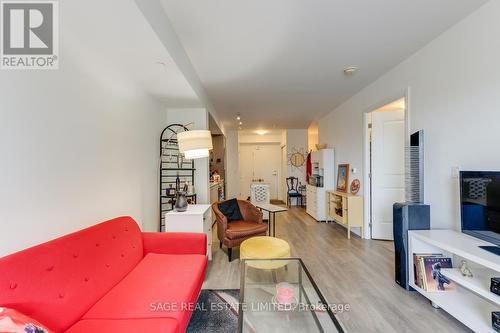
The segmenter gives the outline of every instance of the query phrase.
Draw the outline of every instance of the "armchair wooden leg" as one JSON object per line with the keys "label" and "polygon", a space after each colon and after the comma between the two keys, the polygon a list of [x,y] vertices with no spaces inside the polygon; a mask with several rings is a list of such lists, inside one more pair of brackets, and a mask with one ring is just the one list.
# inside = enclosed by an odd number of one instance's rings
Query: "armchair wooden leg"
{"label": "armchair wooden leg", "polygon": [[222,241],[220,241],[220,250],[222,247]]}
{"label": "armchair wooden leg", "polygon": [[228,257],[230,263],[232,260],[232,248],[228,248]]}

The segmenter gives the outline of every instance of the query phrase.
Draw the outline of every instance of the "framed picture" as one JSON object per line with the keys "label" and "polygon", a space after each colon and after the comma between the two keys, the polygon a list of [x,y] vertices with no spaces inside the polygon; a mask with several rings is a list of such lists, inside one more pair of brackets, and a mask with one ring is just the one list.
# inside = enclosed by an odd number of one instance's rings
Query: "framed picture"
{"label": "framed picture", "polygon": [[350,170],[349,164],[339,164],[338,167],[337,187],[337,191],[342,192],[347,192],[347,189],[349,177],[349,168]]}

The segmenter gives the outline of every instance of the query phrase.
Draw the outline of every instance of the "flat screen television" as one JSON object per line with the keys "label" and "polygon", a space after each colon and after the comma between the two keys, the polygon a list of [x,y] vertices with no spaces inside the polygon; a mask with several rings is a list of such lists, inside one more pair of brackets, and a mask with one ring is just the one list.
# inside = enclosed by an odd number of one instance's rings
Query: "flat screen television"
{"label": "flat screen television", "polygon": [[484,240],[500,247],[500,172],[466,171],[460,173],[461,207],[461,222],[462,232]]}

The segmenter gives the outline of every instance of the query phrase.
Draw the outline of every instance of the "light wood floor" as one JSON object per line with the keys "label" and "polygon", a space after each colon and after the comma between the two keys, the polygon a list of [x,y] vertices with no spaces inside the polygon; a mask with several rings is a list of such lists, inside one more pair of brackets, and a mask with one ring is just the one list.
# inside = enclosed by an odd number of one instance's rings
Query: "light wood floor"
{"label": "light wood floor", "polygon": [[[345,229],[339,225],[316,222],[300,208],[292,208],[287,212],[278,214],[277,237],[287,240],[291,246],[292,256],[301,257],[324,296],[329,303],[350,303],[351,311],[342,313],[338,317],[348,332],[381,332],[386,333],[395,332],[399,333],[406,332],[417,333],[472,332],[442,310],[433,309],[427,299],[414,292],[407,292],[394,283],[394,254],[392,242],[365,240],[355,237],[347,241]],[[233,249],[233,261],[229,264],[225,248],[220,251],[215,230],[214,231],[213,259],[209,264],[204,289],[239,289],[239,250]]]}

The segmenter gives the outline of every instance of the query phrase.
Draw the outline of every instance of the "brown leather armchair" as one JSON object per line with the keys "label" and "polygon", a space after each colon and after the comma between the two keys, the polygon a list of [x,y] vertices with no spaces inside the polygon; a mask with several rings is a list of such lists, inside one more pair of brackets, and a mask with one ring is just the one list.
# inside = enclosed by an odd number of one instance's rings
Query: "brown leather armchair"
{"label": "brown leather armchair", "polygon": [[212,204],[212,209],[215,214],[217,223],[217,233],[221,249],[224,244],[228,249],[229,262],[232,260],[232,248],[240,245],[246,239],[256,236],[263,236],[267,235],[268,226],[263,221],[263,214],[259,209],[247,201],[241,200],[237,200],[239,208],[244,220],[228,221],[225,215],[219,210],[218,205],[223,202],[217,202]]}

